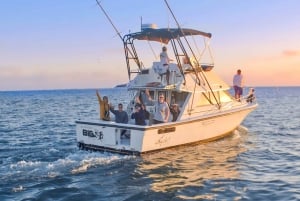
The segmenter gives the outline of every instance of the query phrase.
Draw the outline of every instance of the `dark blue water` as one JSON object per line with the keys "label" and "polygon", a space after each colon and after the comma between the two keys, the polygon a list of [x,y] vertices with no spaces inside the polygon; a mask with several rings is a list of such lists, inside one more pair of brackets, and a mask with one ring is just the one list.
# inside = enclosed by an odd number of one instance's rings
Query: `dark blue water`
{"label": "dark blue water", "polygon": [[[300,87],[291,87],[273,88],[256,88],[256,93],[260,106],[246,118],[242,125],[248,128],[248,133],[242,131],[236,132],[231,136],[221,140],[191,147],[181,147],[139,157],[129,156],[123,156],[107,153],[79,151],[76,145],[75,119],[93,119],[98,118],[98,105],[94,90],[64,90],[40,91],[0,92],[0,200],[116,200],[240,200],[300,200]],[[113,103],[124,102],[126,95],[123,89],[107,89],[100,91],[108,96]]]}

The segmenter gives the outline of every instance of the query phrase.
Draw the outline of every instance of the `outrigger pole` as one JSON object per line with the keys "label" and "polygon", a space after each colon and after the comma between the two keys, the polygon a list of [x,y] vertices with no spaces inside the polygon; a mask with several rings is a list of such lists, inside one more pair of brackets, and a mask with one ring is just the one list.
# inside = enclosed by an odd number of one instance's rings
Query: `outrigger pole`
{"label": "outrigger pole", "polygon": [[99,1],[97,0],[96,1],[98,5],[101,9],[102,11],[105,15],[109,21],[110,23],[113,27],[116,32],[122,41],[123,41],[122,37],[120,33],[114,25],[112,21],[106,12],[103,8]]}
{"label": "outrigger pole", "polygon": [[[173,17],[178,27],[178,28],[181,32],[191,52],[194,57],[195,59],[196,57],[186,37],[183,33],[182,29],[175,16],[167,1],[168,0],[164,0],[165,3]],[[212,89],[205,75],[202,70],[200,72],[204,78],[205,81],[209,87],[210,91],[211,91],[214,98],[220,110],[221,106]],[[191,65],[195,73],[197,80],[199,86],[200,84],[200,79],[198,75],[197,71],[191,63]],[[212,103],[210,99],[204,94],[207,99],[210,103]],[[200,66],[197,60],[196,59],[197,66]],[[183,47],[183,51],[185,51],[185,55],[187,55],[187,54]]]}
{"label": "outrigger pole", "polygon": [[[97,3],[100,8],[112,26],[117,34],[123,42],[124,45],[125,55],[128,51],[129,53],[130,54],[132,58],[137,58],[132,55],[134,55],[127,46],[126,46],[124,41],[123,38],[118,30],[115,26],[110,18],[98,0],[96,0]],[[128,76],[130,80],[130,69],[128,65],[127,64]],[[139,61],[135,61],[139,64],[140,64]],[[140,65],[138,65],[139,67],[140,69]]]}
{"label": "outrigger pole", "polygon": [[[176,23],[178,28],[181,32],[190,50],[195,58],[196,58],[194,53],[193,52],[191,47],[187,39],[186,38],[185,33],[184,35],[182,29],[177,20],[174,14],[167,1],[168,0],[164,0],[164,1],[173,17]],[[198,85],[200,85],[200,79],[198,75],[196,70],[192,64],[191,65],[195,73],[197,80]],[[187,55],[186,50],[185,52],[184,48],[182,48],[185,54],[186,55]]]}

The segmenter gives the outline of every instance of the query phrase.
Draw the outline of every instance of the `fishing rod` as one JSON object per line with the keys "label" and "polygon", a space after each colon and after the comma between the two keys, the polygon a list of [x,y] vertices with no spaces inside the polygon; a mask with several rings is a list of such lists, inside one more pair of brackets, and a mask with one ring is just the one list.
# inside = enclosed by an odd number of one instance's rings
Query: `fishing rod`
{"label": "fishing rod", "polygon": [[[186,36],[183,33],[182,29],[175,16],[167,1],[168,0],[164,0],[165,3],[167,7],[172,15],[172,16],[176,23],[178,28],[181,32],[190,50],[195,58],[196,58],[194,53],[193,52],[193,51],[187,39],[186,40]],[[196,71],[196,70],[193,65],[191,65],[195,73],[197,80],[197,82],[200,86],[200,79]],[[185,50],[184,49],[185,54],[187,54]]]}
{"label": "fishing rod", "polygon": [[[173,17],[173,18],[175,21],[179,30],[180,30],[189,48],[191,52],[195,59],[196,57],[186,37],[182,30],[182,29],[174,14],[167,1],[168,0],[164,0],[165,3]],[[221,106],[210,85],[205,75],[202,71],[202,69],[200,72],[204,78],[204,79],[213,95],[214,98],[217,104],[219,109],[221,108]],[[194,65],[190,65],[193,67],[199,86],[200,84],[200,79],[196,70],[193,66]],[[196,64],[201,67],[199,64],[199,63],[196,59]],[[206,96],[207,100],[209,100],[211,102],[207,97]]]}
{"label": "fishing rod", "polygon": [[97,3],[100,8],[105,15],[108,20],[118,35],[123,42],[123,39],[120,33],[113,23],[112,21],[102,6],[98,0],[96,0]]}
{"label": "fishing rod", "polygon": [[[122,41],[124,45],[125,54],[128,59],[128,55],[125,53],[129,52],[130,56],[135,59],[136,62],[139,68],[140,69],[141,69],[141,65],[138,59],[137,58],[137,54],[135,57],[134,55],[131,51],[127,46],[123,38],[118,30],[112,21],[109,16],[104,9],[98,0],[96,0],[97,4],[100,8],[112,26],[117,34],[120,38]],[[127,67],[129,79],[130,79],[130,73],[131,73],[130,69],[128,65],[128,60],[127,63]]]}

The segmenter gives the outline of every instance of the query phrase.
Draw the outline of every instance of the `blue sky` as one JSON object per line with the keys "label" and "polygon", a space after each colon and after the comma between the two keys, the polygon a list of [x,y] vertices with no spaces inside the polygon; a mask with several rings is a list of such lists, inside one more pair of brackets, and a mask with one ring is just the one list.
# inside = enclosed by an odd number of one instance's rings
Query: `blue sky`
{"label": "blue sky", "polygon": [[[0,90],[60,89],[71,88],[96,88],[109,87],[128,81],[122,43],[112,27],[97,5],[95,0],[74,1],[68,0],[0,0],[0,81],[1,79]],[[168,2],[182,27],[193,28],[212,33],[213,37],[210,43],[214,54],[215,70],[230,84],[233,75],[237,68],[241,68],[246,78],[246,84],[250,86],[286,86],[295,85],[300,86],[300,0],[274,0],[270,1],[262,0],[226,0],[222,1],[210,0],[197,1],[193,0],[180,1],[176,0],[169,0]],[[163,0],[144,1],[140,0],[114,1],[102,0],[101,3],[122,35],[140,30],[140,21],[142,17],[144,23],[154,23],[161,27],[177,27]]]}

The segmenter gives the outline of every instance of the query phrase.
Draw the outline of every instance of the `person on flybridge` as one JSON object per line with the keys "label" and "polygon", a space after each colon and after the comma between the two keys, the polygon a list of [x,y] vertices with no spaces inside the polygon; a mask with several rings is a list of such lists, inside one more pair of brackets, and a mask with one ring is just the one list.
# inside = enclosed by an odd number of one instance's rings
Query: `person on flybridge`
{"label": "person on flybridge", "polygon": [[160,54],[160,61],[164,68],[166,68],[166,69],[165,73],[164,72],[161,76],[161,78],[162,80],[162,76],[165,74],[166,76],[167,85],[169,85],[169,80],[170,74],[169,65],[170,61],[174,61],[171,59],[170,59],[167,53],[167,47],[165,46],[162,47],[162,52]]}

